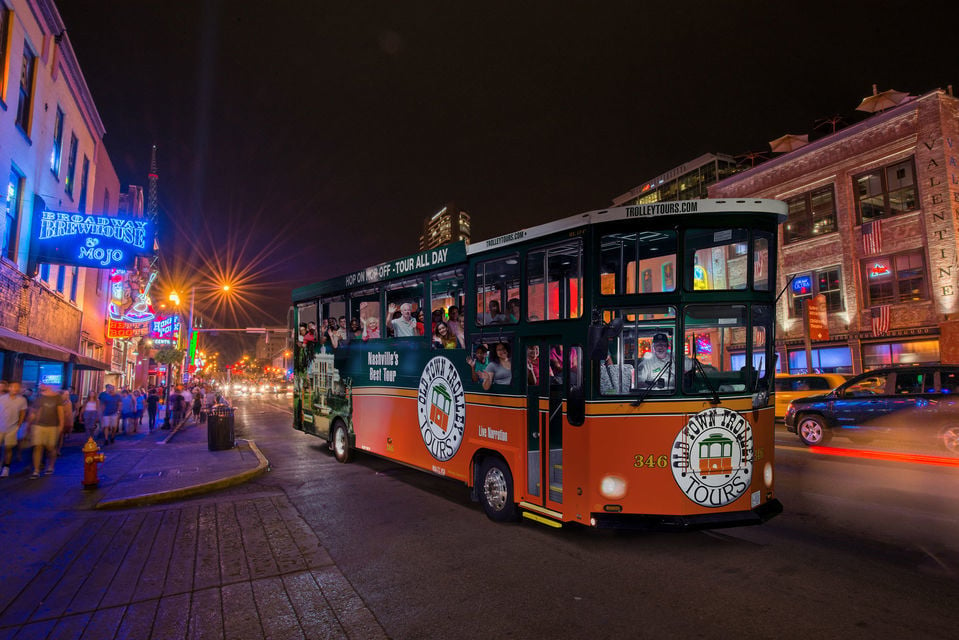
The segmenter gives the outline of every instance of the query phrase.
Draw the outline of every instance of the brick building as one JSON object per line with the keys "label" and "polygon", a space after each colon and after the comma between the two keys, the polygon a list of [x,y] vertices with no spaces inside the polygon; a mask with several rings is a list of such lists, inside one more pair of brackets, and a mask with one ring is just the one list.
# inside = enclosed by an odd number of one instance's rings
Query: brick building
{"label": "brick building", "polygon": [[77,387],[80,392],[100,386],[109,356],[105,336],[106,283],[100,270],[40,263],[34,274],[29,252],[34,213],[44,209],[72,212],[115,213],[119,182],[103,144],[104,129],[66,33],[66,28],[52,0],[14,0],[0,3],[0,170],[8,176],[7,196],[0,206],[0,377],[10,380],[22,380],[27,387],[43,382]]}
{"label": "brick building", "polygon": [[829,339],[811,342],[812,367],[825,371],[858,372],[886,364],[955,361],[953,342],[954,320],[959,320],[959,228],[959,103],[949,88],[902,100],[899,104],[774,159],[720,181],[708,189],[710,198],[757,197],[781,199],[789,204],[789,218],[781,230],[779,289],[786,289],[779,303],[777,341],[780,371],[798,372],[807,370],[803,310],[804,301],[820,294],[827,309]]}

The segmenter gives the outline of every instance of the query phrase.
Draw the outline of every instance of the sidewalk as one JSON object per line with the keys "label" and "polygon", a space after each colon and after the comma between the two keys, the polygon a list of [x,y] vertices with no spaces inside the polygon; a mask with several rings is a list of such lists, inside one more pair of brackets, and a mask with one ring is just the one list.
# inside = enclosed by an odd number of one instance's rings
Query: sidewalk
{"label": "sidewalk", "polygon": [[269,463],[252,441],[238,440],[235,448],[218,451],[208,451],[206,423],[194,424],[192,420],[175,432],[159,429],[150,434],[142,424],[137,433],[118,436],[115,442],[102,448],[105,460],[99,467],[99,488],[86,490],[82,488],[83,456],[81,449],[87,437],[80,433],[71,433],[64,444],[53,475],[45,475],[38,479],[30,479],[32,449],[25,450],[19,463],[15,452],[11,477],[0,479],[0,505],[10,508],[29,508],[35,505],[68,509],[123,508],[181,498],[212,491],[244,482],[267,471]]}

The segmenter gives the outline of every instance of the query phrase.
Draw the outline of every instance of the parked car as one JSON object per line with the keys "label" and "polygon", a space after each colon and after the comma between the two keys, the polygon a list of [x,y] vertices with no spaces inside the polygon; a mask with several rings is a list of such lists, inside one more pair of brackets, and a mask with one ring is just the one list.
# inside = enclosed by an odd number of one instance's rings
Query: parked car
{"label": "parked car", "polygon": [[789,404],[793,399],[816,395],[820,395],[833,389],[850,379],[850,375],[831,373],[816,373],[812,374],[777,374],[775,380],[775,419],[783,420]]}
{"label": "parked car", "polygon": [[810,446],[825,444],[833,436],[844,436],[863,443],[879,438],[893,440],[911,447],[929,448],[934,446],[959,456],[959,366],[928,365],[926,366],[892,367],[874,370],[853,378],[826,394],[795,399],[789,404],[785,417],[786,430],[797,434],[803,443]]}

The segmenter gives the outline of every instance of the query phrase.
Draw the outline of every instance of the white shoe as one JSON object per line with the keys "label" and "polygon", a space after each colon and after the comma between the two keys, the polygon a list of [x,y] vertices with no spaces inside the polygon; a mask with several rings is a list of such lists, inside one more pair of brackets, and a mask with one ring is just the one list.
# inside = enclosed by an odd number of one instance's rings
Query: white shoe
{"label": "white shoe", "polygon": [[10,473],[9,468],[9,466],[4,465],[2,469],[2,471],[0,471],[0,477],[9,477]]}

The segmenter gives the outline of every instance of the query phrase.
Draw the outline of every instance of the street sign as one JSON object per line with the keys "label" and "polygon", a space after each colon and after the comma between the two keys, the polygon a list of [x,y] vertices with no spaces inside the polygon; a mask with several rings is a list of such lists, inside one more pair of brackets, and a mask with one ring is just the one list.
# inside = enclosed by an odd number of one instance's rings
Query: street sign
{"label": "street sign", "polygon": [[828,324],[826,298],[822,293],[813,297],[807,301],[807,307],[809,334],[810,339],[814,341],[828,341],[830,338]]}

